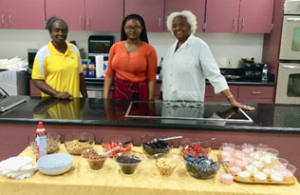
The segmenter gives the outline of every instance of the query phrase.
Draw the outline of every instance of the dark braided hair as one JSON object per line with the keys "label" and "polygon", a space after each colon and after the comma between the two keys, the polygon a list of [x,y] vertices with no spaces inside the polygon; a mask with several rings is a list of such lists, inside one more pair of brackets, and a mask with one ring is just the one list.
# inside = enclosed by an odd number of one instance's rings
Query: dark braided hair
{"label": "dark braided hair", "polygon": [[122,23],[121,32],[121,41],[126,40],[127,40],[127,36],[124,29],[125,25],[128,20],[134,19],[139,21],[142,26],[142,31],[140,35],[140,40],[145,42],[148,43],[148,40],[146,28],[143,18],[140,15],[136,14],[131,14],[127,16],[126,16],[123,21]]}
{"label": "dark braided hair", "polygon": [[54,17],[49,18],[46,22],[45,25],[45,29],[47,29],[51,34],[52,28],[52,24],[57,21],[60,21],[66,25],[68,31],[68,26],[66,22],[62,19],[58,17],[52,16]]}

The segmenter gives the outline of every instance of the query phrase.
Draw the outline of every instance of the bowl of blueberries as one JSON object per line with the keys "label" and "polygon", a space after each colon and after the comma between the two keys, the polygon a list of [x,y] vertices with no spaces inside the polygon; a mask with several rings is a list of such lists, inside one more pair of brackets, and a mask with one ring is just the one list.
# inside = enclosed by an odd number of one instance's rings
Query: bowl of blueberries
{"label": "bowl of blueberries", "polygon": [[160,136],[147,134],[147,135],[142,136],[141,141],[142,148],[145,155],[149,157],[151,157],[156,154],[166,154],[170,152],[173,146],[173,141],[171,140],[164,140],[165,137],[164,136]]}
{"label": "bowl of blueberries", "polygon": [[203,179],[209,179],[214,177],[217,173],[220,167],[220,163],[214,161],[208,157],[204,155],[201,155],[197,157],[196,158],[191,155],[187,155],[189,156],[184,156],[184,158],[186,165],[186,169],[188,173],[192,176],[196,178]]}

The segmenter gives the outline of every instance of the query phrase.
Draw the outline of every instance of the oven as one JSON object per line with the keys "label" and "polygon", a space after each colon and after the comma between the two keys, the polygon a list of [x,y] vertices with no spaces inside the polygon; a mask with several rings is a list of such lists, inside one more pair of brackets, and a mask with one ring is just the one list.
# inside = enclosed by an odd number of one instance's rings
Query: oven
{"label": "oven", "polygon": [[281,40],[280,53],[279,59],[282,60],[300,60],[300,1],[286,1],[284,9],[284,14],[282,32]]}
{"label": "oven", "polygon": [[277,84],[276,99],[276,103],[281,104],[300,104],[300,63],[279,63],[279,68]]}
{"label": "oven", "polygon": [[277,86],[276,91],[275,103],[280,104],[300,104],[300,0],[287,0],[284,5],[284,14],[281,40],[279,60],[280,60],[278,72]]}

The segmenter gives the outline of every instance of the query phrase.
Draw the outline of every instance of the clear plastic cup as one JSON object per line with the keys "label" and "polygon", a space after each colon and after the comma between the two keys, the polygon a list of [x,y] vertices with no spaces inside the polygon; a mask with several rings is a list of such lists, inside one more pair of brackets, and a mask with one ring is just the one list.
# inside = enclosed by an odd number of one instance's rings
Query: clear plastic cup
{"label": "clear plastic cup", "polygon": [[290,164],[287,164],[285,170],[283,172],[285,182],[286,181],[288,181],[292,179],[297,169],[294,165]]}
{"label": "clear plastic cup", "polygon": [[171,176],[176,168],[182,160],[180,160],[181,158],[180,156],[175,154],[172,154],[168,153],[170,154],[156,154],[152,156],[152,158],[161,176],[167,176],[165,177]]}
{"label": "clear plastic cup", "polygon": [[222,150],[227,152],[230,153],[234,153],[235,149],[235,144],[231,143],[224,143],[223,142],[222,147],[223,145]]}

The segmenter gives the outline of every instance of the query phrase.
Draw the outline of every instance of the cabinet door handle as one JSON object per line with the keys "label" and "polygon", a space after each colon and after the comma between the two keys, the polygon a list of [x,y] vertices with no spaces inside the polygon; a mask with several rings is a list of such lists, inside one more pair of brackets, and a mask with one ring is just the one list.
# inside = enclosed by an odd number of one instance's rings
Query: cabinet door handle
{"label": "cabinet door handle", "polygon": [[242,18],[242,28],[244,28],[245,20],[246,19]]}
{"label": "cabinet door handle", "polygon": [[11,26],[12,22],[12,17],[13,16],[9,15],[9,23]]}
{"label": "cabinet door handle", "polygon": [[83,17],[79,16],[79,20],[80,28],[82,25],[82,18]]}
{"label": "cabinet door handle", "polygon": [[252,91],[251,93],[255,95],[258,95],[263,93],[259,91],[258,91]]}
{"label": "cabinet door handle", "polygon": [[161,18],[159,18],[158,22],[159,24],[159,28],[161,25]]}
{"label": "cabinet door handle", "polygon": [[299,22],[300,20],[299,18],[287,18],[287,21],[292,21]]}
{"label": "cabinet door handle", "polygon": [[299,66],[287,65],[282,65],[283,68],[292,69],[300,69],[300,67]]}
{"label": "cabinet door handle", "polygon": [[236,27],[236,18],[234,18],[233,21],[233,29],[237,28]]}
{"label": "cabinet door handle", "polygon": [[6,16],[2,15],[1,20],[2,20],[2,24],[6,23],[5,22],[5,17]]}
{"label": "cabinet door handle", "polygon": [[87,26],[91,25],[90,24],[90,17],[87,16]]}

